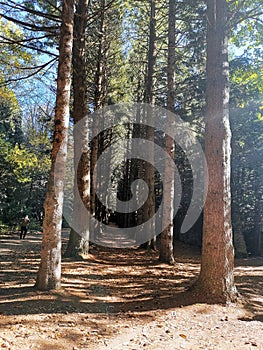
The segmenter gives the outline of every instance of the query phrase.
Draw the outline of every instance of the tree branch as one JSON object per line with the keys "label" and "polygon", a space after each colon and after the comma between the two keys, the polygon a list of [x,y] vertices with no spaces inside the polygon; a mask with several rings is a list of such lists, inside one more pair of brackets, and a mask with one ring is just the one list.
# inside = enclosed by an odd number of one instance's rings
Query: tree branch
{"label": "tree branch", "polygon": [[[38,37],[34,37],[18,40],[14,40],[15,42],[15,44],[20,44],[33,41],[38,40],[44,39],[47,38],[51,38],[55,36],[50,34],[48,35],[49,34]],[[5,41],[1,41],[0,44],[6,44],[6,41],[11,40],[10,39],[4,36],[0,35],[0,38],[4,39]]]}
{"label": "tree branch", "polygon": [[48,62],[40,66],[35,67],[23,68],[24,69],[33,69],[37,68],[37,70],[32,73],[27,75],[28,76],[18,77],[20,78],[9,79],[0,84],[0,86],[5,86],[12,82],[15,82],[24,80],[29,78],[37,74],[46,67],[54,63],[57,59],[54,58]]}
{"label": "tree branch", "polygon": [[28,30],[44,32],[49,32],[55,34],[55,33],[58,28],[57,26],[47,26],[49,27],[43,26],[38,26],[28,23],[26,23],[24,22],[9,16],[5,15],[6,14],[1,14],[1,16],[7,20],[15,23],[19,25]]}
{"label": "tree branch", "polygon": [[[6,2],[1,1],[0,4],[1,5],[14,9],[16,9],[24,11],[28,13],[34,14],[34,15],[42,17],[58,22],[60,22],[60,20],[59,16],[46,13],[40,12],[42,11],[33,10],[21,5],[22,4],[18,4],[13,1],[9,0],[9,4],[5,3]],[[10,4],[11,2],[13,5]]]}
{"label": "tree branch", "polygon": [[7,40],[0,43],[7,44],[18,45],[22,47],[30,49],[41,53],[50,55],[51,56],[57,57],[57,55],[51,52],[44,50],[41,49],[34,46],[23,44],[18,41],[14,40],[1,36],[0,36],[1,38]]}
{"label": "tree branch", "polygon": [[[233,20],[234,20],[232,26],[232,27],[239,24],[248,19],[253,19],[261,21],[259,17],[263,14],[262,4],[259,4],[250,10],[246,12],[242,13],[239,13],[239,12],[246,1],[244,0],[241,3],[234,12],[232,12],[231,16],[228,20],[228,24]],[[240,18],[237,18],[235,22],[234,18],[240,15]]]}

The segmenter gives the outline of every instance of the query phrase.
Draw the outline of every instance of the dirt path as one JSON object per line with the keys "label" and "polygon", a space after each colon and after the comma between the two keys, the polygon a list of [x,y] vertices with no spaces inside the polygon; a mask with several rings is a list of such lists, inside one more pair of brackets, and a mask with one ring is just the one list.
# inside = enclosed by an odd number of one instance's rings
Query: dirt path
{"label": "dirt path", "polygon": [[[247,301],[245,305],[216,306],[196,302],[187,291],[187,287],[192,284],[199,272],[199,252],[190,247],[178,244],[176,248],[176,263],[173,267],[158,263],[157,254],[138,250],[126,249],[121,250],[92,247],[90,258],[84,262],[74,262],[64,259],[62,268],[63,274],[62,287],[60,291],[49,293],[36,291],[33,287],[39,262],[41,234],[30,234],[26,240],[20,241],[16,236],[0,237],[0,348],[16,350],[40,349],[55,350],[65,349],[86,350],[123,350],[156,349],[160,350],[193,349],[263,349],[263,258],[236,260],[236,285]],[[64,236],[64,248],[66,240]]]}

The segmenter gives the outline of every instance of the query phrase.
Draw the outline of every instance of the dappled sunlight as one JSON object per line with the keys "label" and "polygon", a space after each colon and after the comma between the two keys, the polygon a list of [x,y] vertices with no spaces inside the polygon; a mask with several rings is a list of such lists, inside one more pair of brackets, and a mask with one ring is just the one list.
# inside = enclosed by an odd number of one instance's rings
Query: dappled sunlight
{"label": "dappled sunlight", "polygon": [[[34,286],[40,260],[40,236],[21,243],[13,239],[0,242],[0,251],[4,250],[6,254],[1,254],[0,307],[1,316],[0,327],[16,334],[19,339],[27,339],[29,333],[31,341],[45,348],[63,349],[61,343],[73,344],[79,341],[96,346],[98,339],[118,337],[121,328],[145,327],[149,324],[161,331],[166,323],[175,322],[175,324],[167,334],[172,334],[177,326],[179,334],[180,327],[195,337],[201,325],[209,333],[212,326],[226,338],[228,335],[225,322],[234,329],[238,327],[236,332],[251,323],[250,333],[254,334],[255,322],[262,321],[261,311],[263,306],[262,297],[262,258],[236,260],[235,276],[238,289],[245,299],[245,309],[235,307],[230,310],[200,302],[188,291],[198,276],[200,269],[200,250],[177,242],[175,253],[175,265],[161,264],[158,259],[158,252],[135,249],[115,249],[92,246],[88,259],[83,261],[62,260],[62,286],[60,290],[47,292],[35,290]],[[165,319],[164,324],[160,323],[156,327],[155,320],[157,314]],[[63,242],[63,251],[67,241],[65,236]]]}
{"label": "dappled sunlight", "polygon": [[244,259],[238,259],[236,262],[235,275],[235,279],[237,287],[239,291],[245,299],[247,303],[246,307],[255,314],[252,318],[257,318],[259,314],[263,315],[263,256],[258,258]]}

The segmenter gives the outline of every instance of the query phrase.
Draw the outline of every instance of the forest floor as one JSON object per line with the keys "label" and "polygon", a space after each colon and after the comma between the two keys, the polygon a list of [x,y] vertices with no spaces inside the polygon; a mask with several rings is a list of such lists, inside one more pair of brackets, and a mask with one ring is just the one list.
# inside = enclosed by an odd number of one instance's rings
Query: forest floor
{"label": "forest floor", "polygon": [[[41,233],[30,233],[25,240],[19,240],[17,234],[0,236],[0,349],[23,350],[35,349],[48,350],[137,350],[218,349],[263,349],[263,258],[236,259],[235,276],[236,284],[243,297],[243,303],[224,306],[197,302],[187,290],[198,276],[200,265],[200,253],[195,248],[178,243],[175,249],[176,262],[174,267],[159,263],[157,253],[134,249],[121,250],[97,247],[92,247],[88,261],[78,261],[62,260],[62,287],[60,291],[40,292],[33,288],[40,259]],[[66,243],[66,234],[63,235],[63,250]]]}

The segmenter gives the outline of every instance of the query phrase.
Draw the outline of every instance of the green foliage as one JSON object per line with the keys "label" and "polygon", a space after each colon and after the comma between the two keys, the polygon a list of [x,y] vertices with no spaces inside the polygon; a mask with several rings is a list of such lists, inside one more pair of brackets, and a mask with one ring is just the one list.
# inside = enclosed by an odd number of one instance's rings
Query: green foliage
{"label": "green foliage", "polygon": [[263,212],[262,204],[263,188],[263,167],[262,163],[263,155],[263,120],[262,116],[263,86],[263,71],[257,61],[241,58],[237,58],[231,62],[231,85],[232,89],[231,108],[231,120],[233,137],[232,148],[233,155],[232,158],[232,180],[233,204],[238,207],[238,213],[234,212],[233,219],[233,225],[235,229],[237,222],[241,222],[241,228],[246,240],[249,251],[255,254],[258,253],[256,241],[259,234],[258,229],[258,221]]}
{"label": "green foliage", "polygon": [[27,183],[31,181],[32,181],[32,172],[37,168],[38,164],[37,157],[26,149],[21,149],[17,144],[13,149],[11,149],[7,157],[6,158],[7,161],[12,165],[13,171],[19,183]]}
{"label": "green foliage", "polygon": [[33,60],[32,54],[27,50],[23,48],[17,43],[24,39],[24,33],[13,23],[4,19],[0,19],[0,35],[2,39],[0,45],[0,82],[13,78],[16,75],[20,76],[25,68],[26,67],[31,65]]}
{"label": "green foliage", "polygon": [[0,222],[0,236],[3,235],[4,235],[10,232],[10,226],[7,225]]}
{"label": "green foliage", "polygon": [[[204,103],[205,77],[205,38],[204,33],[206,25],[205,16],[205,5],[203,1],[196,1],[194,7],[191,0],[182,2],[178,2],[176,6],[176,45],[175,49],[176,63],[175,85],[176,95],[176,100],[175,109],[177,114],[188,121],[202,123]],[[130,1],[130,6],[127,10],[125,16],[125,29],[124,34],[126,42],[127,71],[129,78],[131,94],[134,101],[143,101],[145,83],[147,68],[147,47],[149,32],[149,1],[139,2],[134,7],[134,2]],[[156,4],[156,63],[154,81],[155,86],[154,90],[157,104],[165,107],[167,98],[167,59],[168,41],[167,37],[168,29],[168,1],[164,0]]]}
{"label": "green foliage", "polygon": [[[89,11],[90,21],[88,21],[87,42],[87,65],[88,79],[87,83],[88,91],[88,96],[92,110],[94,107],[94,103],[97,85],[98,74],[101,74],[101,86],[102,104],[114,104],[120,102],[126,102],[131,99],[128,81],[127,69],[127,65],[125,61],[125,39],[123,35],[123,28],[124,14],[126,10],[123,0],[116,0],[109,3],[105,2],[107,8],[103,10],[103,1],[94,2],[90,4]],[[98,67],[100,64],[100,73],[98,73]]]}
{"label": "green foliage", "polygon": [[13,143],[17,142],[20,143],[22,135],[21,134],[21,114],[17,99],[15,95],[11,90],[6,87],[0,89],[0,133],[4,134],[6,139]]}
{"label": "green foliage", "polygon": [[37,220],[41,220],[43,213],[43,204],[45,192],[45,186],[50,166],[50,159],[49,155],[50,147],[50,141],[48,135],[48,129],[37,128],[37,125],[32,125],[28,124],[26,129],[27,135],[24,134],[22,128],[22,120],[19,106],[14,93],[9,88],[0,88],[0,160],[1,164],[0,177],[1,181],[0,186],[0,217],[3,222],[11,224],[26,211],[30,216],[34,215]]}
{"label": "green foliage", "polygon": [[242,1],[238,0],[230,3],[229,25],[231,33],[230,38],[231,49],[237,50],[243,53],[244,56],[249,56],[254,59],[261,60],[262,65],[263,51],[263,28],[262,17],[263,13],[261,0],[246,0]]}

